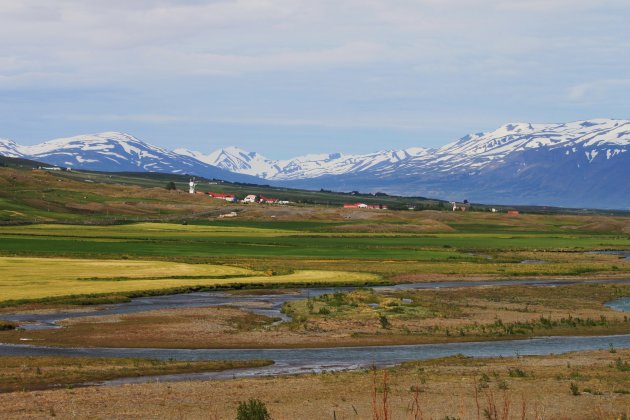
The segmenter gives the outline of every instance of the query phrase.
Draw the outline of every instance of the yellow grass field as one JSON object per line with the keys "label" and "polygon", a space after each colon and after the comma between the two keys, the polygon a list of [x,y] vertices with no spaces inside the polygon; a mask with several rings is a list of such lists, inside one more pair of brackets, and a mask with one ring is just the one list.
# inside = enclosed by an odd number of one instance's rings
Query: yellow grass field
{"label": "yellow grass field", "polygon": [[345,283],[377,281],[380,277],[370,274],[335,271],[302,270],[286,275],[270,276],[262,273],[242,268],[222,265],[177,263],[157,261],[42,258],[0,257],[0,301],[24,299],[37,299],[72,295],[117,293],[166,289],[180,287],[223,285],[227,284],[294,283]]}

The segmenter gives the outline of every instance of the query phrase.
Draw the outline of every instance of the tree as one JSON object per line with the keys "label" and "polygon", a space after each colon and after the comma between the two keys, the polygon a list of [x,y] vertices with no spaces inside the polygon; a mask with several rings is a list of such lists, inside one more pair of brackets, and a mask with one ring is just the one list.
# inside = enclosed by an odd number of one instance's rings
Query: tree
{"label": "tree", "polygon": [[271,417],[264,403],[257,399],[251,399],[246,402],[239,402],[239,407],[238,405],[236,420],[271,420]]}
{"label": "tree", "polygon": [[166,186],[165,188],[168,190],[177,190],[177,188],[174,182],[172,181],[170,181]]}

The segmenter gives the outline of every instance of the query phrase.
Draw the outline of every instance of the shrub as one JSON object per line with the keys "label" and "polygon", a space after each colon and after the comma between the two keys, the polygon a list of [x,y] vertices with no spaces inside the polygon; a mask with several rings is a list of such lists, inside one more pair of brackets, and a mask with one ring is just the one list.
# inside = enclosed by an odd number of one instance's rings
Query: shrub
{"label": "shrub", "polygon": [[0,321],[0,331],[7,330],[12,330],[16,329],[17,326],[14,323],[5,321]]}
{"label": "shrub", "polygon": [[615,366],[618,371],[625,372],[630,372],[630,363],[626,362],[621,360],[621,358],[618,358],[615,362]]}
{"label": "shrub", "polygon": [[518,368],[509,368],[508,371],[509,376],[512,377],[525,377],[528,375],[524,371]]}
{"label": "shrub", "polygon": [[570,385],[571,394],[574,396],[579,396],[580,394],[577,384],[572,382]]}
{"label": "shrub", "polygon": [[264,403],[257,399],[251,399],[246,402],[239,402],[239,405],[237,409],[237,413],[236,420],[271,420],[271,417]]}

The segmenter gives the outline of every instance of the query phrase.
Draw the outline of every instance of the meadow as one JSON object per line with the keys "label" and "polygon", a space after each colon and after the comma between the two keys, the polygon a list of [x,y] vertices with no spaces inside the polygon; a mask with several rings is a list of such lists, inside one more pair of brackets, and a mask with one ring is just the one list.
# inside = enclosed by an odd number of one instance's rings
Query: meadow
{"label": "meadow", "polygon": [[268,285],[335,284],[362,284],[379,281],[378,276],[365,273],[305,270],[301,270],[288,274],[275,276],[242,268],[222,265],[176,263],[160,261],[50,258],[0,257],[0,306],[31,302],[60,303],[53,298],[72,296],[80,297],[116,295],[121,296],[135,296],[145,294],[154,294],[160,291],[170,291],[219,287],[223,288]]}
{"label": "meadow", "polygon": [[[60,257],[78,259],[141,260],[236,266],[260,273],[287,275],[297,270],[321,270],[370,273],[378,275],[389,281],[421,281],[439,276],[478,277],[547,276],[624,276],[630,273],[630,264],[617,256],[591,253],[596,250],[630,249],[630,241],[623,231],[627,222],[611,218],[608,231],[587,231],[592,223],[579,217],[545,216],[528,215],[515,220],[503,215],[473,214],[457,215],[420,212],[403,217],[394,212],[369,215],[369,220],[336,221],[256,220],[245,218],[235,221],[208,220],[186,223],[131,223],[108,226],[96,226],[47,224],[0,226],[0,254],[9,257],[23,256]],[[408,233],[406,227],[430,225],[437,218],[446,219],[438,223],[451,229],[447,232]],[[398,227],[399,232],[373,232],[374,226],[384,225],[391,231]],[[278,277],[278,283],[285,281]]]}

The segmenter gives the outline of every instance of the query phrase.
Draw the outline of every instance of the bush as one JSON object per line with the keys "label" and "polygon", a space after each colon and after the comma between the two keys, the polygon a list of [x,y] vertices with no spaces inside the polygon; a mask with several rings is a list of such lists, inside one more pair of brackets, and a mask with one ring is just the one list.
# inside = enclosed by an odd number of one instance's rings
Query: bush
{"label": "bush", "polygon": [[570,386],[571,394],[574,396],[579,396],[580,394],[577,384],[573,383],[571,383]]}
{"label": "bush", "polygon": [[239,402],[239,407],[238,405],[236,420],[271,420],[271,417],[264,403],[257,399],[251,399],[246,402]]}
{"label": "bush", "polygon": [[12,330],[16,329],[17,325],[15,323],[4,321],[0,321],[0,331],[8,330]]}
{"label": "bush", "polygon": [[526,372],[518,368],[509,368],[508,371],[509,376],[512,377],[518,378],[522,378],[527,376]]}
{"label": "bush", "polygon": [[322,315],[327,315],[331,313],[329,309],[325,307],[321,307],[319,310],[319,314]]}
{"label": "bush", "polygon": [[168,183],[167,184],[165,188],[168,190],[177,190],[176,184],[172,181]]}

